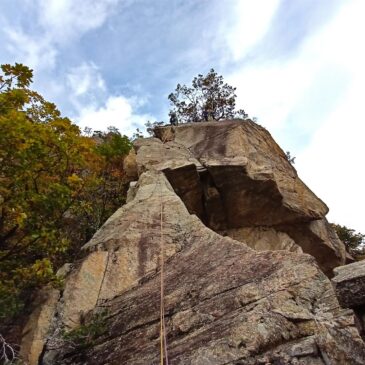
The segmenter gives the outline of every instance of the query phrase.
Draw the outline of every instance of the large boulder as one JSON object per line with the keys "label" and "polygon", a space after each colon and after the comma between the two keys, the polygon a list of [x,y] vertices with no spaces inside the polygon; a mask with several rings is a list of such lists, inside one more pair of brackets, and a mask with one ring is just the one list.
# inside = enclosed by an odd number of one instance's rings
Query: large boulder
{"label": "large boulder", "polygon": [[[332,268],[345,264],[346,254],[344,246],[325,218],[328,208],[300,179],[295,169],[289,162],[285,154],[276,143],[266,129],[250,121],[237,120],[233,121],[199,123],[156,128],[156,134],[160,140],[153,139],[141,142],[139,147],[151,150],[147,158],[143,150],[136,156],[140,161],[147,160],[152,156],[157,147],[151,149],[151,145],[158,146],[159,163],[153,163],[156,169],[164,171],[175,191],[184,202],[190,213],[196,214],[207,226],[218,232],[222,232],[255,248],[273,250],[287,249],[294,252],[298,245],[303,251],[314,256],[322,269],[328,276],[332,276]],[[253,231],[260,234],[260,243],[252,242]],[[293,244],[288,245],[288,235]]]}
{"label": "large boulder", "polygon": [[335,276],[332,280],[338,300],[341,306],[345,308],[350,308],[354,310],[355,316],[355,322],[362,337],[365,338],[365,261],[359,261],[343,266],[334,269]]}
{"label": "large boulder", "polygon": [[[288,161],[285,154],[272,138],[268,131],[257,124],[250,121],[237,120],[233,121],[199,123],[182,125],[178,127],[165,127],[157,129],[157,134],[162,141],[169,140],[166,146],[175,145],[182,146],[208,170],[217,189],[221,191],[223,205],[226,209],[227,226],[234,228],[251,225],[272,225],[297,222],[310,221],[314,219],[322,219],[328,211],[327,206],[317,197],[313,194],[299,178],[295,169]],[[167,138],[166,135],[170,135],[173,128],[173,137]]]}
{"label": "large boulder", "polygon": [[332,281],[335,284],[336,294],[341,305],[346,308],[355,308],[359,306],[365,306],[365,261],[360,261],[354,263],[343,266],[337,267],[334,271],[335,275]]}

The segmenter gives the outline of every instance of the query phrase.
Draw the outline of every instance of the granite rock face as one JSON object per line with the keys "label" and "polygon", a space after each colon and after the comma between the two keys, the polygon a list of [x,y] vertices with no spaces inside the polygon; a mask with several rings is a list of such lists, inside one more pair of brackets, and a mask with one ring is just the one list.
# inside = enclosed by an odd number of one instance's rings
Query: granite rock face
{"label": "granite rock face", "polygon": [[[264,129],[250,122],[201,123],[158,129],[158,138],[140,140],[135,143],[136,156],[129,161],[130,171],[138,171],[139,179],[131,185],[126,204],[111,217],[84,248],[85,258],[73,264],[65,280],[65,288],[53,302],[46,323],[34,321],[22,348],[30,348],[33,332],[42,333],[38,356],[33,352],[28,364],[120,364],[143,365],[160,363],[160,325],[161,241],[164,248],[164,297],[169,363],[174,365],[303,364],[363,364],[365,360],[365,345],[357,330],[352,310],[340,308],[331,283],[321,268],[329,274],[333,267],[344,262],[343,246],[325,222],[326,207],[299,179],[283,153]],[[75,336],[72,341],[65,334],[90,326],[101,312],[103,316],[99,331],[89,336],[87,344]],[[332,252],[329,265],[316,253]]]}
{"label": "granite rock face", "polygon": [[365,305],[365,261],[361,261],[343,266],[338,267],[334,270],[335,276],[332,280],[335,286],[337,296],[342,306],[346,308],[356,308],[354,307]]}
{"label": "granite rock face", "polygon": [[354,310],[355,316],[355,322],[362,337],[365,338],[365,261],[360,261],[343,266],[337,267],[334,271],[335,275],[332,280],[338,300],[341,306],[345,308],[350,308]]}
{"label": "granite rock face", "polygon": [[[345,264],[346,254],[344,246],[328,223],[325,218],[328,208],[299,178],[295,169],[288,161],[285,154],[276,143],[266,129],[250,121],[226,121],[222,123],[197,123],[193,125],[184,125],[177,127],[165,127],[157,129],[156,133],[160,140],[154,142],[158,144],[160,158],[157,167],[165,173],[175,191],[182,198],[190,213],[196,214],[209,228],[221,232],[227,229],[227,234],[253,247],[251,241],[252,230],[260,229],[262,241],[265,229],[268,233],[267,240],[271,242],[266,248],[259,244],[260,249],[283,249],[282,238],[284,233],[305,252],[314,256],[324,272],[332,277],[332,268]],[[274,230],[280,238],[272,240]],[[140,160],[146,158],[143,152]],[[290,245],[289,251],[296,250]],[[146,147],[146,142],[142,142],[142,146]],[[173,161],[180,161],[176,166]],[[187,157],[181,158],[182,154]]]}
{"label": "granite rock face", "polygon": [[35,309],[34,310],[29,318],[27,323],[23,330],[23,334],[22,345],[20,351],[20,356],[27,361],[25,363],[34,364],[38,364],[39,357],[45,345],[52,319],[55,314],[57,304],[60,298],[60,291],[52,288],[43,288],[38,294],[34,304]]}
{"label": "granite rock face", "polygon": [[250,247],[258,251],[274,250],[284,250],[292,252],[303,253],[302,249],[287,233],[276,230],[274,228],[262,226],[257,227],[249,227],[235,228],[224,231],[223,233],[234,239],[239,241],[244,242]]}

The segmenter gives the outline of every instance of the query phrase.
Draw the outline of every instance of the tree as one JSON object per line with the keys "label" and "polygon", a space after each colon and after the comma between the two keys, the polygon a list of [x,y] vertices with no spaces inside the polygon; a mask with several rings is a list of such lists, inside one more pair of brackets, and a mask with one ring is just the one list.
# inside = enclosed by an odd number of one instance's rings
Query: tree
{"label": "tree", "polygon": [[50,282],[57,283],[55,272],[69,257],[70,253],[77,252],[82,245],[124,201],[126,188],[123,170],[123,159],[131,147],[129,140],[114,128],[103,134],[99,143],[93,138],[82,135],[80,129],[67,118],[62,117],[54,104],[46,101],[41,95],[29,88],[33,75],[32,70],[20,64],[1,66],[0,85],[0,292],[0,322],[14,314],[24,305],[34,289]]}
{"label": "tree", "polygon": [[235,90],[237,89],[223,82],[223,77],[219,75],[212,68],[205,77],[200,74],[192,80],[192,87],[178,84],[174,92],[168,96],[172,107],[170,114],[175,113],[179,123],[198,122],[205,120],[214,120],[218,121],[224,119],[240,118],[245,119],[248,115],[242,110],[235,110],[236,97]]}
{"label": "tree", "polygon": [[348,252],[356,256],[364,253],[365,239],[365,235],[350,228],[336,224],[332,224],[332,226],[335,230],[338,236],[344,244]]}
{"label": "tree", "polygon": [[[129,181],[123,169],[123,162],[125,157],[129,152],[132,147],[132,143],[128,137],[121,134],[117,128],[110,126],[107,132],[102,132],[98,134],[98,143],[96,144],[95,151],[102,159],[102,164],[99,169],[97,175],[98,179],[98,183],[95,187],[94,191],[85,191],[89,195],[84,199],[89,202],[91,207],[83,219],[85,227],[89,229],[90,233],[84,240],[89,240],[94,232],[98,229],[115,210],[125,203],[126,196],[129,185]],[[94,196],[93,198],[90,193]]]}
{"label": "tree", "polygon": [[16,311],[23,303],[24,296],[30,289],[54,280],[54,266],[58,257],[67,250],[69,241],[62,231],[64,214],[74,205],[79,193],[89,182],[91,176],[81,177],[79,172],[85,168],[87,159],[91,154],[96,161],[97,157],[93,152],[93,144],[91,140],[81,136],[79,129],[66,118],[62,118],[54,104],[45,101],[42,96],[28,88],[32,80],[32,70],[20,64],[1,66],[0,89],[0,203],[0,318],[6,317]]}
{"label": "tree", "polygon": [[154,135],[154,129],[157,127],[163,126],[164,124],[164,122],[162,121],[158,122],[158,121],[153,122],[147,121],[145,124],[146,130],[149,135],[152,136]]}

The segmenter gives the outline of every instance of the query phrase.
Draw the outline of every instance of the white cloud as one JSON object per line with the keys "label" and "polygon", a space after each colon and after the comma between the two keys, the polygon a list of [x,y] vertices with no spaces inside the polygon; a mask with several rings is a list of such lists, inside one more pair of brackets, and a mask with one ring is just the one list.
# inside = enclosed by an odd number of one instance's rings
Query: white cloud
{"label": "white cloud", "polygon": [[291,153],[297,156],[296,165],[299,174],[303,179],[328,205],[330,209],[329,219],[356,229],[365,232],[365,223],[363,211],[365,204],[364,183],[365,173],[362,168],[365,151],[363,139],[365,128],[362,121],[365,78],[365,49],[363,39],[365,28],[363,17],[365,10],[365,3],[361,0],[353,0],[342,5],[330,22],[306,40],[296,54],[282,61],[268,60],[243,66],[228,76],[227,81],[237,87],[237,106],[244,107],[249,114],[259,118],[259,123],[267,127],[274,136],[280,135],[280,144],[284,147],[291,143],[292,134],[312,136],[311,141],[305,140]]}
{"label": "white cloud", "polygon": [[121,1],[119,0],[39,0],[39,22],[43,27],[53,38],[54,42],[63,42],[80,36],[86,32],[100,27],[113,12]]}
{"label": "white cloud", "polygon": [[329,27],[324,30],[322,41],[318,40],[317,49],[325,45],[326,53],[329,58],[340,67],[346,67],[346,71],[351,75],[351,82],[347,89],[345,94],[337,106],[318,129],[306,149],[297,158],[298,171],[314,190],[330,207],[329,218],[335,222],[365,232],[364,208],[365,204],[364,184],[365,178],[364,164],[365,148],[364,140],[365,128],[363,121],[363,115],[365,75],[364,67],[365,61],[365,50],[362,37],[365,31],[362,14],[365,10],[365,5],[361,0],[352,2],[340,13]]}
{"label": "white cloud", "polygon": [[[243,65],[240,69],[229,75],[227,79],[232,85],[237,86],[237,104],[244,107],[251,116],[255,116],[269,129],[275,133],[284,127],[288,117],[295,117],[292,113],[298,108],[303,110],[303,104],[308,95],[313,95],[319,84],[327,83],[326,93],[330,94],[332,88],[341,87],[348,72],[352,68],[343,56],[346,52],[341,51],[341,39],[348,45],[349,41],[343,39],[345,35],[337,33],[343,32],[343,28],[338,24],[334,26],[330,24],[321,32],[315,34],[304,42],[298,52],[291,58],[275,60],[254,61],[247,66]],[[297,124],[303,118],[303,124],[299,126],[304,129],[308,129],[310,123],[313,129],[313,124],[322,122],[316,119],[316,105],[308,105],[308,110],[302,115],[297,115]],[[325,80],[331,70],[337,75],[337,79]],[[322,89],[326,89],[326,85],[322,85]],[[342,59],[339,61],[339,54]]]}
{"label": "white cloud", "polygon": [[8,38],[8,41],[6,45],[7,50],[16,57],[17,62],[21,62],[33,68],[41,69],[48,68],[53,68],[56,62],[57,52],[56,48],[53,45],[51,39],[46,36],[39,37],[34,37],[28,34],[21,29],[4,28],[4,31]]}
{"label": "white cloud", "polygon": [[[251,116],[257,116],[259,121],[275,133],[286,127],[288,117],[295,118],[299,128],[312,132],[316,125],[322,122],[323,115],[318,111],[323,106],[314,104],[331,95],[335,90],[339,94],[344,93],[343,85],[352,78],[356,78],[358,73],[362,67],[361,62],[357,56],[361,47],[361,41],[355,41],[356,35],[364,34],[361,28],[365,28],[358,22],[352,23],[355,15],[355,19],[360,17],[355,11],[361,11],[365,4],[355,0],[351,5],[340,10],[334,20],[321,31],[308,38],[295,55],[284,60],[268,60],[252,62],[248,65],[244,64],[233,73],[229,74],[227,78],[230,84],[237,86],[237,105],[244,107]],[[321,86],[322,95],[315,95]],[[308,107],[305,111],[304,102]]]}
{"label": "white cloud", "polygon": [[287,117],[306,89],[310,84],[314,76],[313,66],[300,59],[294,60],[280,63],[263,63],[246,67],[228,76],[229,83],[237,87],[237,106],[244,107],[250,116],[256,116],[269,130],[281,128],[284,124]]}
{"label": "white cloud", "polygon": [[358,98],[364,88],[354,87],[343,102],[327,119],[325,124],[317,131],[308,147],[297,156],[297,162],[296,166],[300,175],[316,194],[326,202],[330,209],[329,219],[334,222],[365,232],[364,209],[365,204],[364,183],[365,179],[364,162],[365,150],[364,143],[365,127],[358,111]]}
{"label": "white cloud", "polygon": [[80,111],[80,115],[74,118],[82,130],[86,126],[96,130],[106,130],[108,126],[115,126],[124,134],[131,136],[136,130],[136,128],[140,128],[144,129],[144,123],[148,120],[154,120],[153,116],[146,114],[139,114],[134,110],[138,105],[137,99],[129,99],[122,96],[110,96],[103,107],[98,108],[93,105],[86,107]]}
{"label": "white cloud", "polygon": [[70,87],[74,95],[77,97],[91,92],[94,93],[98,91],[105,91],[106,89],[104,80],[101,75],[98,67],[92,62],[83,62],[82,64],[76,67],[72,68],[66,77],[68,86]]}
{"label": "white cloud", "polygon": [[103,78],[98,67],[92,62],[84,63],[71,69],[67,76],[67,84],[71,90],[70,99],[77,111],[77,115],[72,119],[83,129],[88,126],[94,130],[105,130],[110,126],[115,126],[124,134],[132,136],[137,128],[144,130],[144,124],[149,120],[155,120],[151,115],[137,113],[138,109],[144,106],[147,102],[148,98],[144,96],[132,96],[128,98],[122,95],[110,95],[107,89]]}
{"label": "white cloud", "polygon": [[234,60],[238,60],[248,53],[253,46],[263,37],[269,28],[271,20],[273,17],[280,3],[280,0],[258,0],[254,1],[248,0],[245,1],[239,0],[235,2],[235,7],[232,11],[235,17],[228,29],[224,30],[226,37],[227,45]]}
{"label": "white cloud", "polygon": [[3,28],[6,37],[5,46],[18,62],[22,62],[38,70],[43,69],[52,69],[56,66],[57,58],[59,54],[60,46],[64,46],[80,38],[89,31],[100,27],[107,21],[108,17],[114,15],[118,8],[119,4],[128,5],[131,0],[39,0],[32,3],[27,4],[36,10],[37,16],[32,20],[33,25],[32,30],[20,27],[11,26],[8,20]]}

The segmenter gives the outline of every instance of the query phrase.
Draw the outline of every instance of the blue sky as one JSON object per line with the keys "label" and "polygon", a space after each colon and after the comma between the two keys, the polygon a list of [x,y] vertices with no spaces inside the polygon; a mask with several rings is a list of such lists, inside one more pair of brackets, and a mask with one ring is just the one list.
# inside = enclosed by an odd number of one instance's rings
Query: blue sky
{"label": "blue sky", "polygon": [[301,177],[331,208],[329,219],[365,232],[364,205],[364,124],[362,112],[365,78],[364,65],[365,57],[364,42],[365,26],[362,17],[365,12],[364,0],[125,0],[1,0],[0,5],[0,63],[21,62],[35,69],[34,88],[59,106],[62,112],[80,125],[102,130],[112,124],[129,135],[148,120],[167,120],[169,106],[167,96],[178,83],[188,83],[199,73],[206,73],[212,67],[232,85],[237,87],[238,105],[267,128],[282,147],[296,156],[296,167]]}

